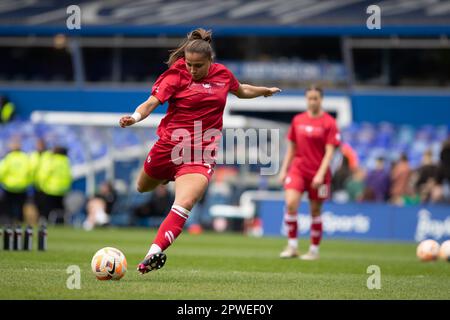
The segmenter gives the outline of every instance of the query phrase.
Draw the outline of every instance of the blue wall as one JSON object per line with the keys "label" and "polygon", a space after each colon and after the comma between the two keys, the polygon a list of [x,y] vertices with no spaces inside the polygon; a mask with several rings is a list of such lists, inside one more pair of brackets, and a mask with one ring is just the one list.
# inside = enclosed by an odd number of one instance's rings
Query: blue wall
{"label": "blue wall", "polygon": [[[128,113],[132,111],[142,102],[147,99],[150,93],[150,89],[135,89],[113,88],[91,89],[80,89],[73,87],[62,87],[58,88],[38,87],[28,88],[0,87],[0,93],[5,95],[16,104],[19,116],[27,119],[33,110],[63,111],[84,111]],[[166,106],[158,108],[157,112],[165,112]]]}
{"label": "blue wall", "polygon": [[406,92],[393,93],[383,92],[354,92],[351,96],[353,115],[354,122],[376,122],[388,121],[397,124],[409,124],[413,125],[430,124],[436,125],[439,124],[450,124],[450,93],[418,93],[410,91]]}
{"label": "blue wall", "polygon": [[[378,240],[419,241],[430,238],[440,241],[450,239],[450,207],[437,205],[400,207],[383,204],[339,204],[328,202],[324,204],[322,217],[323,217],[324,238],[336,238]],[[264,235],[281,236],[285,234],[283,223],[283,215],[284,201],[258,201],[258,213],[263,222]],[[310,208],[307,203],[302,203],[299,214],[299,229],[301,235],[309,235],[310,218],[308,213]]]}

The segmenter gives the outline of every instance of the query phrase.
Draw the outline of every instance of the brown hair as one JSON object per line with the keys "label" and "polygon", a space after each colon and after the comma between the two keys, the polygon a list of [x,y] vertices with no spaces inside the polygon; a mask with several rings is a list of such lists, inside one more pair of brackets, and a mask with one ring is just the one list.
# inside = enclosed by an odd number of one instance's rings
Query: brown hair
{"label": "brown hair", "polygon": [[305,94],[310,91],[317,91],[319,92],[321,97],[323,97],[323,90],[320,86],[313,84],[309,86],[308,86],[305,91]]}
{"label": "brown hair", "polygon": [[186,39],[180,44],[178,48],[170,51],[170,55],[168,60],[166,63],[170,66],[178,59],[185,56],[185,52],[198,53],[204,54],[204,55],[212,60],[213,58],[213,51],[211,45],[212,38],[212,34],[211,30],[206,30],[202,28],[199,28],[194,30],[188,34]]}

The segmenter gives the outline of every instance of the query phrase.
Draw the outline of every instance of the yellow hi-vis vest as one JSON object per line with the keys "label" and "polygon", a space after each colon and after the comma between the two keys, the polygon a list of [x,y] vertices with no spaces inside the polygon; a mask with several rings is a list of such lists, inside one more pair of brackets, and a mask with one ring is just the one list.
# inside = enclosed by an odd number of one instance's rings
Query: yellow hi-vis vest
{"label": "yellow hi-vis vest", "polygon": [[9,122],[15,110],[15,107],[13,103],[9,102],[8,102],[0,108],[0,122],[5,123]]}
{"label": "yellow hi-vis vest", "polygon": [[12,151],[6,155],[4,159],[0,161],[0,182],[3,187],[6,191],[17,193],[25,192],[31,183],[31,174],[30,159],[28,155],[22,151]]}
{"label": "yellow hi-vis vest", "polygon": [[45,151],[41,152],[36,151],[32,153],[31,153],[30,157],[32,176],[33,183],[36,189],[41,190],[40,184],[43,179],[45,173],[42,169],[42,164],[47,160],[44,160],[52,155],[53,154],[49,151]]}
{"label": "yellow hi-vis vest", "polygon": [[56,196],[62,196],[66,194],[70,189],[72,182],[72,178],[70,165],[70,161],[68,157],[64,155],[51,153],[49,156],[46,156],[41,159],[40,168],[43,172],[39,172],[39,186],[42,192],[49,195]]}

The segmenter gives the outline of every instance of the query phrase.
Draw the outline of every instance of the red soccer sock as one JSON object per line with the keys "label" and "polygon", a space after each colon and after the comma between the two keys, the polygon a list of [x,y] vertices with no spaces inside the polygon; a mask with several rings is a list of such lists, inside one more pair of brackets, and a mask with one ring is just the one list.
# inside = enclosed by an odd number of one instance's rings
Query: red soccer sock
{"label": "red soccer sock", "polygon": [[156,236],[153,242],[155,244],[161,248],[161,251],[163,251],[169,247],[179,235],[181,233],[185,223],[190,213],[190,211],[182,207],[177,205],[173,205],[170,212],[160,226]]}
{"label": "red soccer sock", "polygon": [[286,212],[284,216],[284,222],[287,229],[287,233],[289,242],[293,244],[293,242],[297,240],[298,234],[298,218],[297,213],[293,214]]}
{"label": "red soccer sock", "polygon": [[315,246],[319,246],[322,237],[323,229],[322,224],[322,220],[320,216],[316,216],[318,217],[312,217],[312,220],[310,234],[311,244]]}

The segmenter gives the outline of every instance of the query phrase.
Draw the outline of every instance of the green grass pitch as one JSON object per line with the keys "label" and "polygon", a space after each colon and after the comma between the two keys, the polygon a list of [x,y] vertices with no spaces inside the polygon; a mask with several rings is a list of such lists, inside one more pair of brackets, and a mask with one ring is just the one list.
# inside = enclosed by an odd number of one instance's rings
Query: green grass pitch
{"label": "green grass pitch", "polygon": [[[415,256],[416,245],[411,243],[380,243],[323,239],[320,261],[280,260],[278,256],[286,241],[281,238],[253,238],[235,234],[214,234],[190,235],[185,232],[179,237],[174,245],[167,250],[168,260],[163,269],[149,273],[143,276],[138,274],[136,267],[147,251],[149,243],[155,235],[155,230],[110,228],[86,232],[74,228],[49,228],[48,252],[6,252],[0,249],[0,299],[217,299],[221,300],[232,299],[450,299],[450,263],[440,261],[425,263],[418,261]],[[97,281],[91,271],[90,262],[95,251],[106,246],[116,247],[124,252],[128,261],[128,272],[121,281]],[[69,290],[65,284],[69,276],[66,272],[69,265],[78,265],[81,269],[81,289]],[[370,265],[378,265],[381,270],[381,289],[368,290],[366,283],[369,276],[366,269]],[[303,252],[308,246],[308,239],[301,238],[300,248]]]}

